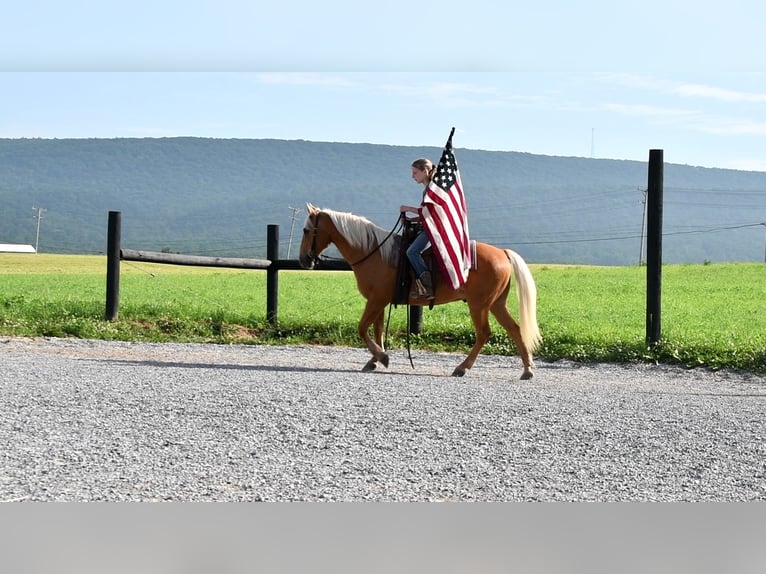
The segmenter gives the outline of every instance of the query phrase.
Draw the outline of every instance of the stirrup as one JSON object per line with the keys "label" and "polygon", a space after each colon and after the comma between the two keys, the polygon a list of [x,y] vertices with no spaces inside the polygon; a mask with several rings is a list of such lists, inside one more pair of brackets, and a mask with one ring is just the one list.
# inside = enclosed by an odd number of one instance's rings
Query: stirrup
{"label": "stirrup", "polygon": [[410,293],[410,297],[416,299],[421,299],[432,300],[435,298],[432,289],[428,289],[421,281],[420,279],[415,279],[415,284],[416,290]]}

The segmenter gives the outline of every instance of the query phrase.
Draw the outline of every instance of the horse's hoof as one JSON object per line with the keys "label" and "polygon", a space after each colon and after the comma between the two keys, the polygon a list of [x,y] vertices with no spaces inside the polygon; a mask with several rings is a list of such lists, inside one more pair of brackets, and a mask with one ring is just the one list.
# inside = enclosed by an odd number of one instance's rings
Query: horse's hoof
{"label": "horse's hoof", "polygon": [[452,374],[453,377],[462,377],[466,374],[466,370],[465,369],[460,367],[456,367]]}
{"label": "horse's hoof", "polygon": [[376,364],[374,360],[369,360],[365,365],[362,370],[363,372],[367,372],[375,370],[376,366]]}
{"label": "horse's hoof", "polygon": [[389,364],[389,356],[387,353],[383,353],[379,359],[380,363],[385,367],[388,368]]}
{"label": "horse's hoof", "polygon": [[531,371],[524,371],[520,378],[520,380],[528,380],[533,379],[534,375],[535,374]]}

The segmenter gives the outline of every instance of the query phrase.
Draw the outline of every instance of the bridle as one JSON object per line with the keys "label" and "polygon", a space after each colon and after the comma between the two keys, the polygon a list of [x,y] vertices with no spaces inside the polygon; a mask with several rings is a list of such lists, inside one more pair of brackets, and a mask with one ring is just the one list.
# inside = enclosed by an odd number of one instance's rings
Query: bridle
{"label": "bridle", "polygon": [[[318,232],[319,217],[321,214],[321,212],[317,212],[315,218],[312,222],[312,237],[311,246],[309,251],[307,255],[315,267],[320,263],[320,259],[316,251],[316,244]],[[309,218],[311,222],[311,215]]]}

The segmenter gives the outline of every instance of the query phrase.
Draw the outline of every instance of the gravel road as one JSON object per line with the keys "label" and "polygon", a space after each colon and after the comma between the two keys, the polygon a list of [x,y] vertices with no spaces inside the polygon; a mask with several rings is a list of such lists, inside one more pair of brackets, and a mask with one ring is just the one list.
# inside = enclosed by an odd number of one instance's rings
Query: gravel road
{"label": "gravel road", "polygon": [[124,343],[82,340],[0,338],[0,501],[554,501],[745,501],[766,499],[766,378],[753,375],[646,365],[582,365],[568,362],[538,363],[534,381],[520,381],[521,363],[516,357],[482,356],[464,379],[449,377],[462,355],[413,351],[415,369],[411,369],[404,350],[392,350],[390,369],[367,373],[359,372],[369,355],[362,349],[297,346],[286,347]]}

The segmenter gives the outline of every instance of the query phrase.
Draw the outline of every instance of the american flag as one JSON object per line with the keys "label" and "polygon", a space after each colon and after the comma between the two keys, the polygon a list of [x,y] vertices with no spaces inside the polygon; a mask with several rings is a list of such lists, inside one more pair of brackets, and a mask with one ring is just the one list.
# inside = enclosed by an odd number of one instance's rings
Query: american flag
{"label": "american flag", "polygon": [[427,188],[420,212],[420,217],[436,254],[444,275],[449,281],[453,289],[457,289],[466,282],[471,265],[471,251],[469,245],[469,234],[467,216],[467,209],[458,167],[452,148],[453,126],[433,177]]}

